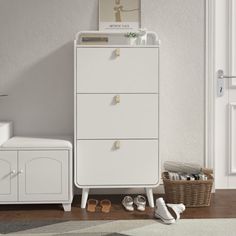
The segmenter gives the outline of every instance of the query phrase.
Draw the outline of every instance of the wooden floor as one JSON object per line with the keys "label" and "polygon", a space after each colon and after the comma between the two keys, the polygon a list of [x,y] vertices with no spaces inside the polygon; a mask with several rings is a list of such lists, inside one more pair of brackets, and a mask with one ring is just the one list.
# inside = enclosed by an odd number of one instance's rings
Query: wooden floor
{"label": "wooden floor", "polygon": [[[124,196],[118,195],[100,195],[96,196],[90,196],[90,198],[94,198],[100,200],[105,198],[110,199],[112,203],[112,207],[111,212],[106,214],[99,212],[93,213],[89,213],[84,209],[80,209],[80,197],[78,196],[75,197],[73,202],[72,211],[70,212],[64,212],[61,207],[61,205],[0,205],[0,221],[7,220],[57,220],[61,221],[76,220],[102,220],[135,219],[153,219],[154,210],[148,207],[147,207],[145,212],[140,212],[136,211],[132,212],[126,212],[121,205],[121,201]],[[210,207],[196,208],[187,208],[185,212],[181,216],[186,219],[201,218],[236,218],[236,190],[219,190],[214,194],[212,196],[211,205]],[[155,199],[161,196],[156,194]]]}

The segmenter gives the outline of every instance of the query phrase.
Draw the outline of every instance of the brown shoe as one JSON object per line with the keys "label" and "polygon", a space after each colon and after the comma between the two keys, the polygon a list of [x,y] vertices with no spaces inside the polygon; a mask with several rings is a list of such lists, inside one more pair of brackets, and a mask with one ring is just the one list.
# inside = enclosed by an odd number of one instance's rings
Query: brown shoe
{"label": "brown shoe", "polygon": [[96,208],[98,204],[98,200],[94,199],[89,199],[87,202],[87,211],[90,212],[95,212],[96,210]]}
{"label": "brown shoe", "polygon": [[106,199],[105,199],[100,202],[100,206],[102,207],[101,211],[104,213],[109,213],[111,208],[111,201]]}

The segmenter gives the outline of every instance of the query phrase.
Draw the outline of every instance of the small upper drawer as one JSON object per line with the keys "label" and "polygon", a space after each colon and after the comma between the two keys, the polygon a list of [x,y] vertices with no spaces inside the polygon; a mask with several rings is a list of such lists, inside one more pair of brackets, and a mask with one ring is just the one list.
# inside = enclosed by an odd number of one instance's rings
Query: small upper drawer
{"label": "small upper drawer", "polygon": [[158,94],[83,94],[77,94],[77,139],[102,139],[125,138],[158,138]]}
{"label": "small upper drawer", "polygon": [[77,88],[77,93],[158,93],[158,48],[77,48]]}

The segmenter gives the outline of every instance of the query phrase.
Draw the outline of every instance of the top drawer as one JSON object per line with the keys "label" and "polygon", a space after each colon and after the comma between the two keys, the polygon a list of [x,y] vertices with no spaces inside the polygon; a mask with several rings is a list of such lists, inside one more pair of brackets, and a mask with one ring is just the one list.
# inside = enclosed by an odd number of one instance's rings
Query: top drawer
{"label": "top drawer", "polygon": [[158,48],[77,48],[77,93],[158,93]]}

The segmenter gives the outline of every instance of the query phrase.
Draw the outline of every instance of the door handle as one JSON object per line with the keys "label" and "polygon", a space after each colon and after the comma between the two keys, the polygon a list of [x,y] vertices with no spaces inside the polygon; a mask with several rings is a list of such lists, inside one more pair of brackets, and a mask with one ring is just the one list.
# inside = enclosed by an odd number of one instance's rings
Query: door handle
{"label": "door handle", "polygon": [[119,104],[121,101],[120,95],[116,95],[114,98],[116,104]]}
{"label": "door handle", "polygon": [[115,53],[116,57],[119,57],[120,55],[120,49],[118,47],[116,50],[115,48]]}
{"label": "door handle", "polygon": [[218,97],[222,97],[224,94],[225,86],[224,79],[227,78],[236,78],[236,76],[226,75],[225,75],[223,70],[221,69],[220,68],[217,72],[217,95]]}
{"label": "door handle", "polygon": [[121,148],[121,144],[119,140],[115,141],[114,145],[116,149],[120,149]]}
{"label": "door handle", "polygon": [[0,97],[5,97],[9,95],[4,94],[0,94]]}
{"label": "door handle", "polygon": [[231,76],[225,75],[223,70],[219,69],[217,72],[217,77],[218,79],[231,78],[236,78],[236,76]]}

